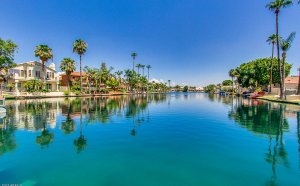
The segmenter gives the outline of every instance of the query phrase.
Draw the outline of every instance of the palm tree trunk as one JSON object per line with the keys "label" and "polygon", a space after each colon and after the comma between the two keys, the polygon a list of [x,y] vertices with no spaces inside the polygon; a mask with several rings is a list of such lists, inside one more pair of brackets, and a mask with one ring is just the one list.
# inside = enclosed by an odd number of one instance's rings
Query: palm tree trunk
{"label": "palm tree trunk", "polygon": [[283,92],[282,97],[281,99],[286,99],[285,88],[285,64],[286,54],[284,51],[283,55],[283,59],[282,62],[283,60],[282,69],[282,87],[283,91],[282,94]]}
{"label": "palm tree trunk", "polygon": [[134,73],[135,62],[135,58],[133,56],[133,65],[132,70]]}
{"label": "palm tree trunk", "polygon": [[82,55],[78,55],[80,56],[80,89],[81,87],[80,91],[81,89],[81,94],[83,94],[82,83]]}
{"label": "palm tree trunk", "polygon": [[148,69],[148,83],[149,81],[149,67]]}
{"label": "palm tree trunk", "polygon": [[279,10],[276,10],[276,33],[277,39],[276,37],[277,43],[277,52],[278,68],[280,80],[280,98],[283,99],[283,93],[282,80],[281,69],[280,54],[279,39],[279,23],[278,18],[279,14]]}
{"label": "palm tree trunk", "polygon": [[269,93],[271,93],[272,89],[273,74],[274,59],[274,43],[272,43],[272,55],[271,62],[270,77],[270,82]]}
{"label": "palm tree trunk", "polygon": [[70,75],[67,75],[68,83],[68,91],[70,91]]}
{"label": "palm tree trunk", "polygon": [[46,86],[46,77],[45,68],[44,61],[41,61],[42,65],[42,67],[43,77],[44,75],[43,80],[44,85],[43,85],[45,90]]}
{"label": "palm tree trunk", "polygon": [[298,86],[298,90],[297,94],[300,95],[300,66],[298,69],[299,73]]}
{"label": "palm tree trunk", "polygon": [[139,66],[138,68],[138,76],[139,74]]}
{"label": "palm tree trunk", "polygon": [[234,92],[234,78],[232,76],[232,92]]}

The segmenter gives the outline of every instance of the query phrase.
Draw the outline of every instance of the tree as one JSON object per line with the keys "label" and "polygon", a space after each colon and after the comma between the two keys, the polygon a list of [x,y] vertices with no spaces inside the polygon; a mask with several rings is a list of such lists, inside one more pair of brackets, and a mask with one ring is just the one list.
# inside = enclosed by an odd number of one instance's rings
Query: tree
{"label": "tree", "polygon": [[67,77],[68,82],[67,86],[68,84],[68,89],[70,92],[70,77],[71,73],[75,71],[76,69],[76,64],[74,60],[70,58],[65,58],[61,61],[60,65],[60,69],[65,72]]}
{"label": "tree", "polygon": [[42,70],[44,74],[44,86],[46,86],[46,77],[45,68],[45,64],[48,60],[53,58],[53,56],[52,49],[47,46],[42,44],[43,45],[40,45],[36,46],[35,50],[34,52],[36,57],[39,57],[42,64]]}
{"label": "tree", "polygon": [[85,77],[87,78],[89,89],[89,93],[91,93],[91,89],[92,85],[95,86],[96,84],[96,74],[98,70],[99,69],[94,68],[91,68],[87,66],[85,66],[84,70],[86,74]]}
{"label": "tree", "polygon": [[276,36],[277,52],[278,70],[280,74],[279,73],[280,79],[280,98],[283,99],[283,84],[281,75],[280,71],[281,72],[280,54],[279,37],[279,19],[278,21],[279,14],[282,8],[285,8],[293,3],[292,2],[291,0],[276,0],[272,2],[271,2],[265,6],[270,10],[275,12],[276,18]]}
{"label": "tree", "polygon": [[137,53],[136,52],[132,52],[131,55],[131,56],[133,60],[133,65],[132,70],[134,73],[135,60],[137,56]]}
{"label": "tree", "polygon": [[[223,86],[229,86],[233,84],[233,81],[231,80],[224,80],[222,83]],[[233,91],[233,87],[232,85],[232,89]]]}
{"label": "tree", "polygon": [[73,52],[78,54],[80,58],[80,84],[81,94],[83,90],[82,87],[82,57],[86,52],[87,48],[87,44],[81,39],[77,39],[73,44]]}
{"label": "tree", "polygon": [[[260,58],[262,59],[258,59],[245,63],[242,64],[234,70],[236,71],[235,76],[240,87],[248,88],[267,87],[269,84],[270,76],[269,72],[269,68],[272,62],[272,58]],[[278,64],[274,64],[273,74],[272,75],[274,84],[278,84],[282,81],[281,80],[279,76],[281,74],[278,68],[277,69]],[[285,74],[288,75],[292,66],[286,62],[285,63]],[[282,63],[282,59],[281,62],[279,63]]]}
{"label": "tree", "polygon": [[215,90],[216,86],[213,84],[209,84],[208,86],[204,87],[205,92],[209,93],[213,93]]}
{"label": "tree", "polygon": [[289,50],[294,39],[296,34],[295,32],[292,32],[288,37],[287,39],[282,39],[280,43],[281,48],[282,52],[282,59],[283,63],[282,68],[282,81],[283,95],[282,95],[284,99],[286,99],[285,94],[285,66],[286,54],[288,50]]}
{"label": "tree", "polygon": [[184,92],[188,92],[189,87],[188,86],[184,86],[183,91]]}
{"label": "tree", "polygon": [[[232,91],[234,91],[234,79],[236,72],[234,69],[232,69],[229,71],[229,75],[232,79],[231,83],[232,87]],[[224,82],[223,80],[223,84],[224,86]],[[228,86],[230,85],[225,85]],[[228,81],[227,80],[227,82],[228,82]]]}
{"label": "tree", "polygon": [[3,82],[7,80],[8,78],[8,73],[7,71],[11,68],[15,67],[16,65],[14,62],[14,55],[17,49],[17,46],[13,41],[9,40],[6,41],[0,38],[0,71],[5,73],[3,74],[1,73],[2,84],[1,85],[1,96],[2,94],[2,88]]}
{"label": "tree", "polygon": [[[276,42],[277,44],[277,38],[276,34],[272,34],[274,35],[269,36],[267,40],[268,43],[271,44],[272,44],[272,55],[271,60],[272,58],[270,69],[270,84],[269,91],[271,94],[272,86],[273,77],[272,73],[273,75],[274,57],[274,47]],[[279,40],[281,40],[281,37],[279,37]]]}
{"label": "tree", "polygon": [[141,66],[143,73],[143,77],[144,75],[144,71],[145,65],[141,65]]}
{"label": "tree", "polygon": [[120,82],[121,84],[121,76],[123,73],[123,71],[118,71],[114,73],[118,76],[119,83]]}
{"label": "tree", "polygon": [[107,81],[107,85],[113,89],[115,91],[118,86],[120,85],[117,79],[115,78],[111,78]]}
{"label": "tree", "polygon": [[147,65],[146,67],[148,71],[148,82],[149,80],[150,75],[149,77],[150,72],[151,67],[152,69],[151,65]]}
{"label": "tree", "polygon": [[139,71],[142,66],[142,64],[137,64],[136,66],[138,70],[138,74],[137,72],[138,76],[140,74]]}
{"label": "tree", "polygon": [[168,85],[170,89],[170,86],[171,80],[168,80]]}

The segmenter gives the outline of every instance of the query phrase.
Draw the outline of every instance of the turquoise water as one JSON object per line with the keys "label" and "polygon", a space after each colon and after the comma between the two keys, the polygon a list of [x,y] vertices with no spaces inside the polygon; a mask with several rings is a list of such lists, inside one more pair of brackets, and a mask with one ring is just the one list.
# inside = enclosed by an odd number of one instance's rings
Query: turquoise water
{"label": "turquoise water", "polygon": [[182,94],[163,95],[112,97],[103,98],[23,100],[7,102],[7,115],[0,120],[0,184],[39,185],[43,186],[52,185],[118,185],[141,186],[168,185],[172,186],[201,185],[300,185],[300,139],[299,124],[300,120],[299,107],[230,97],[221,97],[198,93]]}

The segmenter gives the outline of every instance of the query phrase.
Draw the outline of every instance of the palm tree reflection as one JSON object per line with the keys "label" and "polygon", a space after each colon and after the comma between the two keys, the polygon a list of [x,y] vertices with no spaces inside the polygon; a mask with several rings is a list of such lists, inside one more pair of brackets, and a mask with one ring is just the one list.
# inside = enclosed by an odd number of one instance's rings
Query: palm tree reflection
{"label": "palm tree reflection", "polygon": [[82,109],[83,105],[82,104],[82,100],[81,103],[81,107],[80,122],[80,133],[79,137],[74,140],[74,145],[76,149],[77,154],[78,153],[82,152],[85,148],[87,144],[86,141],[87,141],[84,136],[82,130]]}
{"label": "palm tree reflection", "polygon": [[284,132],[288,131],[289,127],[288,121],[285,117],[285,105],[281,105],[277,106],[276,105],[264,102],[249,100],[242,100],[236,107],[232,107],[232,109],[229,114],[229,118],[233,119],[238,124],[250,131],[263,136],[267,136],[269,140],[269,144],[264,158],[267,163],[271,164],[272,168],[272,175],[270,180],[265,184],[270,185],[276,185],[276,179],[277,175],[276,168],[279,164],[283,164],[287,168],[289,168],[288,154],[285,148],[284,141]]}

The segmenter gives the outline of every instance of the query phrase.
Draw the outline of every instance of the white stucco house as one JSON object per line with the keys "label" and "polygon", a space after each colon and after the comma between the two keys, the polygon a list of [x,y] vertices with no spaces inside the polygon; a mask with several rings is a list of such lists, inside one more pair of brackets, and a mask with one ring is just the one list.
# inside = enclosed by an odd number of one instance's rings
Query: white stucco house
{"label": "white stucco house", "polygon": [[44,71],[43,71],[41,63],[36,61],[27,61],[29,62],[25,62],[18,64],[17,65],[17,66],[13,68],[8,70],[9,76],[8,83],[13,84],[14,86],[14,91],[17,92],[21,92],[25,91],[24,84],[26,81],[33,80],[40,80],[46,83],[46,89],[47,89],[51,92],[59,91],[59,76],[56,70],[55,69],[55,64],[53,63],[52,62],[49,66],[45,65],[45,67]]}

